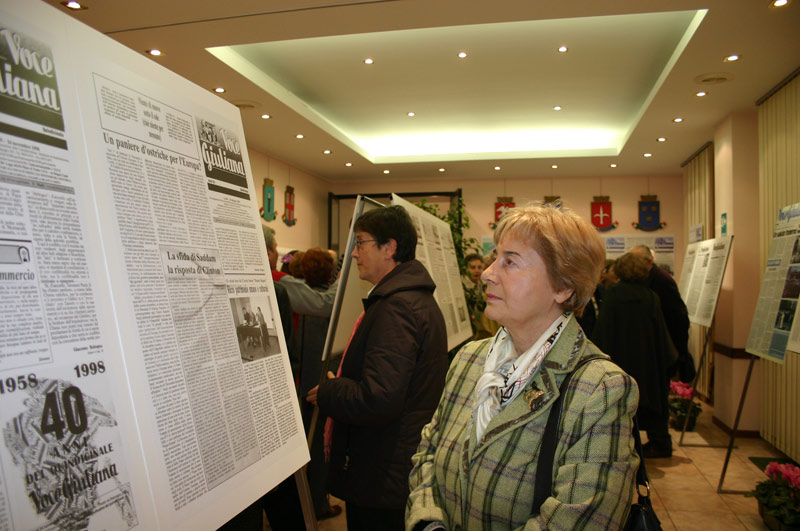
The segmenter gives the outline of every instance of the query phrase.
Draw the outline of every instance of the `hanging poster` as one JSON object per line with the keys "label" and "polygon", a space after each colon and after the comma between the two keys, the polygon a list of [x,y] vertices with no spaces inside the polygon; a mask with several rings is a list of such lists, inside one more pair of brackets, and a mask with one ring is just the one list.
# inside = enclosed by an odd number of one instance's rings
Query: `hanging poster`
{"label": "hanging poster", "polygon": [[710,327],[713,319],[731,247],[733,236],[724,237],[692,243],[687,248],[680,277],[679,288],[681,296],[687,307],[690,321],[703,326]]}
{"label": "hanging poster", "polygon": [[746,349],[750,353],[780,363],[784,362],[787,350],[800,353],[800,326],[795,318],[797,313],[798,299],[800,292],[800,202],[780,209],[775,226],[757,303],[751,326]]}

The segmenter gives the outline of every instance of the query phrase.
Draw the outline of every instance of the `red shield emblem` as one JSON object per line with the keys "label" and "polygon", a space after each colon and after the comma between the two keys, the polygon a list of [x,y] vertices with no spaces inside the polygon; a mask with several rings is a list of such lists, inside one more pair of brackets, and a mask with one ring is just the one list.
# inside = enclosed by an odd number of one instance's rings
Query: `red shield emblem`
{"label": "red shield emblem", "polygon": [[611,201],[609,201],[607,195],[597,195],[592,202],[592,224],[601,232],[605,232],[617,228],[618,223],[613,219],[611,212]]}
{"label": "red shield emblem", "polygon": [[607,200],[600,200],[591,203],[591,222],[598,230],[603,232],[608,231],[616,227],[617,224],[613,221],[612,212],[612,203]]}
{"label": "red shield emblem", "polygon": [[503,215],[504,215],[511,209],[516,205],[512,202],[496,202],[495,205],[495,223],[499,222]]}

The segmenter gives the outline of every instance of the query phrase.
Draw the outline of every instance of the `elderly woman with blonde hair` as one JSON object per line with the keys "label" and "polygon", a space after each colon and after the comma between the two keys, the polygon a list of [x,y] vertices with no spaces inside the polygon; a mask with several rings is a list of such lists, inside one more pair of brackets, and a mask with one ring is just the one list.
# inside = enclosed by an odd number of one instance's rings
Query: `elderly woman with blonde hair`
{"label": "elderly woman with blonde hair", "polygon": [[[421,442],[413,459],[406,522],[407,529],[618,529],[624,524],[632,500],[638,460],[632,435],[633,418],[638,400],[637,384],[588,341],[573,315],[580,313],[594,290],[604,262],[604,245],[592,226],[568,209],[549,204],[534,204],[513,210],[500,221],[494,236],[498,251],[497,260],[481,274],[488,286],[486,315],[503,325],[494,337],[467,344],[452,361],[442,399],[430,423],[423,429]],[[552,486],[548,492],[535,493],[537,465],[547,418],[560,393],[559,386],[575,370],[564,394],[552,467]],[[534,498],[545,500],[535,507]]]}

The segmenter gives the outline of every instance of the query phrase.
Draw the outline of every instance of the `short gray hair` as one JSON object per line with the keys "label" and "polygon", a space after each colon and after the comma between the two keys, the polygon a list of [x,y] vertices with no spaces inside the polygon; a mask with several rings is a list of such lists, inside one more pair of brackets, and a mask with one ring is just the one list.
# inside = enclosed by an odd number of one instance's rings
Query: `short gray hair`
{"label": "short gray hair", "polygon": [[275,245],[275,230],[267,225],[262,224],[263,234],[267,249],[272,249]]}

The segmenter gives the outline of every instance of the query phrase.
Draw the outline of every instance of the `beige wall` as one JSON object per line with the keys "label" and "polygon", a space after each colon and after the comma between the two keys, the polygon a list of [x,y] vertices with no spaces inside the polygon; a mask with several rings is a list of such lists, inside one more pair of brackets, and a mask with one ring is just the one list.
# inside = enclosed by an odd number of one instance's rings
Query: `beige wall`
{"label": "beige wall", "polygon": [[732,348],[745,348],[749,332],[750,324],[758,297],[759,283],[750,281],[761,277],[759,262],[759,228],[756,213],[758,206],[758,119],[756,110],[732,114],[717,128],[714,139],[715,159],[715,218],[716,233],[713,237],[721,237],[721,214],[727,213],[727,233],[735,236],[718,303],[715,324],[715,341]]}
{"label": "beige wall", "polygon": [[[264,183],[266,178],[272,179],[275,190],[275,208],[277,215],[275,220],[269,222],[261,221],[274,229],[279,247],[286,250],[297,249],[303,250],[317,246],[325,248],[327,244],[327,196],[330,183],[250,148],[248,152],[253,173],[259,207],[264,207],[263,199]],[[294,203],[296,224],[290,227],[281,219],[285,212],[285,192],[287,184],[293,186],[295,195]]]}

